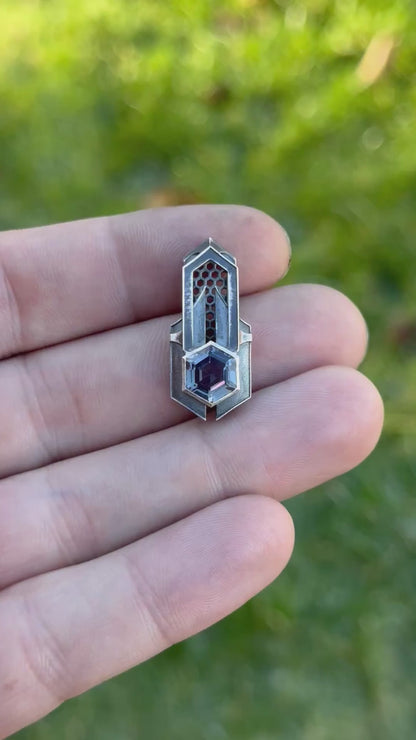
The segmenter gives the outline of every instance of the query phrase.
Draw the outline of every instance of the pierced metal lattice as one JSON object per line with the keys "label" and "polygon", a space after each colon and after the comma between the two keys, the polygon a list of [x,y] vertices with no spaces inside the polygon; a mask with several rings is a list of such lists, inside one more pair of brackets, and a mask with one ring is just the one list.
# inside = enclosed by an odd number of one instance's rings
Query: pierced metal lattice
{"label": "pierced metal lattice", "polygon": [[202,292],[205,292],[206,312],[206,341],[215,340],[216,338],[215,320],[216,300],[217,293],[219,293],[226,304],[227,302],[227,271],[213,261],[207,261],[198,269],[193,272],[193,296],[194,302],[199,298]]}

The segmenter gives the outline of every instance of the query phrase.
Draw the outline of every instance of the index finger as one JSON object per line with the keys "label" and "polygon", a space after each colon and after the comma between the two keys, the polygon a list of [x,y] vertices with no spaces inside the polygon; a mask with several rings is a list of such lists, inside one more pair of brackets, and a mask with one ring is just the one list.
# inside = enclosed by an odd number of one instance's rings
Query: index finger
{"label": "index finger", "polygon": [[271,285],[286,272],[290,254],[290,248],[286,233],[272,218],[261,212],[245,206],[213,205],[198,205],[146,210],[117,216],[99,218],[8,232],[0,233],[0,358],[176,311],[180,306],[182,258],[210,236],[238,259],[240,270],[241,293],[255,292]]}

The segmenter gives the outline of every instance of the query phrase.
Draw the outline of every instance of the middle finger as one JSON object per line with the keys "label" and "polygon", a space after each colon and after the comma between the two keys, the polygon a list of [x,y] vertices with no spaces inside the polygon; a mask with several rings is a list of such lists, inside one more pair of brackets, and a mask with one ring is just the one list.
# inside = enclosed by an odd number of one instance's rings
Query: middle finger
{"label": "middle finger", "polygon": [[[181,422],[191,417],[188,411],[168,398],[168,328],[174,317],[163,317],[19,356],[0,363],[0,477],[4,477],[135,438]],[[321,365],[332,364],[356,366],[362,359],[366,343],[366,329],[361,315],[352,303],[337,291],[318,285],[292,285],[244,298],[241,303],[242,316],[253,326],[253,387],[258,389]]]}

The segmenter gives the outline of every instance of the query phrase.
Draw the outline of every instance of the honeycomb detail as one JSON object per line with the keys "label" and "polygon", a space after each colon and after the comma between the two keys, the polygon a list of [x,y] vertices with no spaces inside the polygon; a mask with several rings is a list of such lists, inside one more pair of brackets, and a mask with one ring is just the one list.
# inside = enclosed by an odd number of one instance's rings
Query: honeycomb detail
{"label": "honeycomb detail", "polygon": [[193,272],[193,298],[195,303],[203,291],[205,293],[206,311],[206,341],[215,341],[216,337],[215,322],[215,302],[216,290],[220,293],[226,304],[227,302],[228,278],[227,271],[222,267],[213,261],[209,260]]}

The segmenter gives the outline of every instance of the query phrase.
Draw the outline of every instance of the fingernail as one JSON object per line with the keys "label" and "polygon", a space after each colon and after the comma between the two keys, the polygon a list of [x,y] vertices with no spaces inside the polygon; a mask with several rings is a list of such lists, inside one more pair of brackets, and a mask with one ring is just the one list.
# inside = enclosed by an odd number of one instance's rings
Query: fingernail
{"label": "fingernail", "polygon": [[282,226],[282,229],[286,238],[287,243],[289,252],[289,256],[287,268],[283,275],[281,279],[283,279],[288,273],[291,265],[292,259],[292,246],[290,238],[288,233],[286,229]]}

